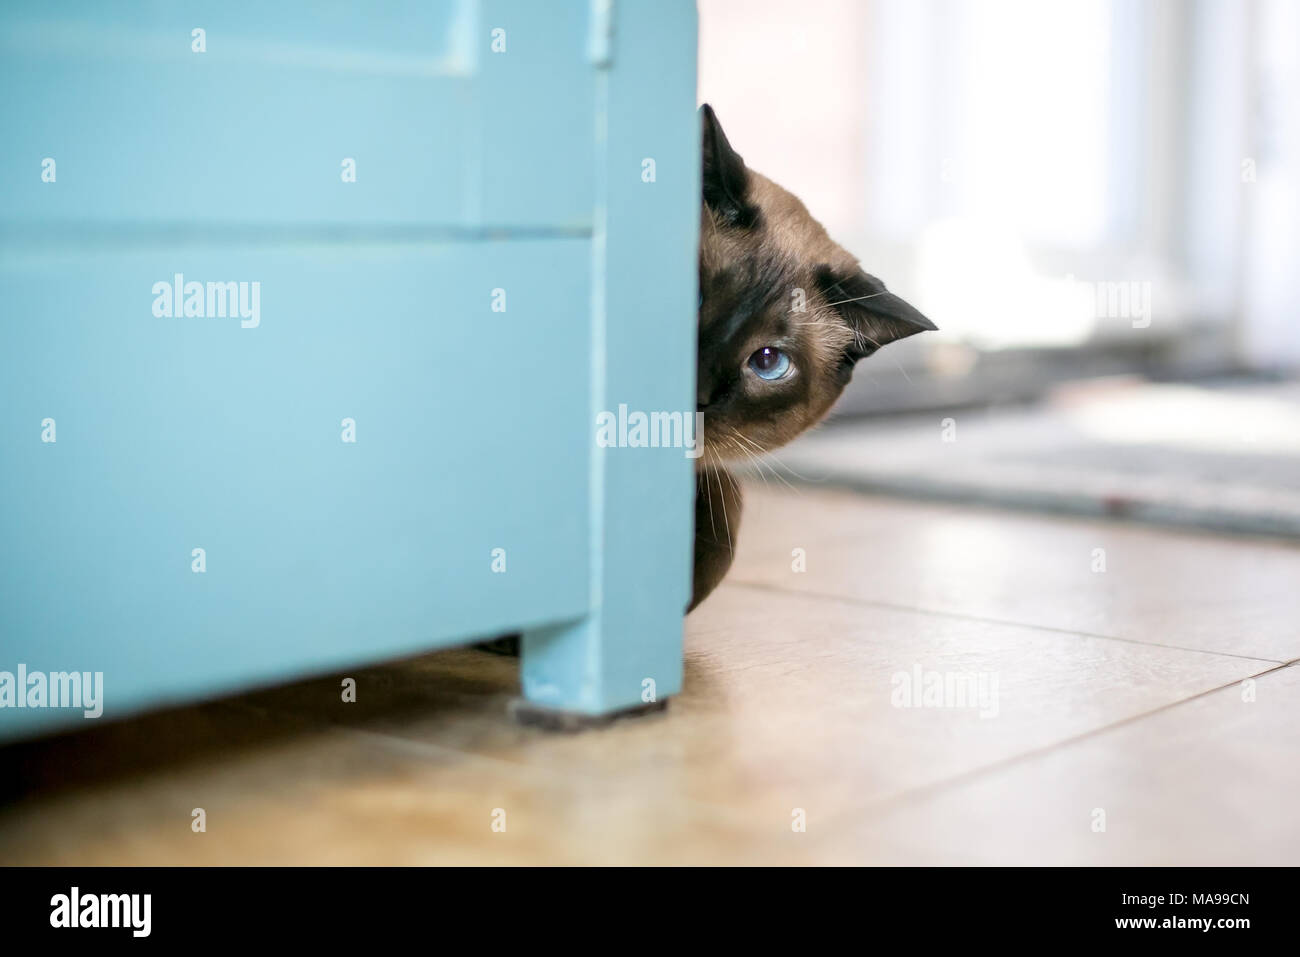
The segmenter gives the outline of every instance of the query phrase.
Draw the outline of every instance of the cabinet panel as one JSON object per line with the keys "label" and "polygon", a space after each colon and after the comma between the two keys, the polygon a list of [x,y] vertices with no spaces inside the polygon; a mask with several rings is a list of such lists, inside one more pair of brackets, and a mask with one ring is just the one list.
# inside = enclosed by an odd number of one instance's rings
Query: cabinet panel
{"label": "cabinet panel", "polygon": [[[4,223],[44,229],[101,224],[391,224],[462,229],[526,227],[589,230],[594,196],[595,69],[587,52],[589,9],[585,0],[551,0],[544,4],[471,0],[391,0],[383,3],[286,5],[238,0],[217,4],[63,3],[10,0],[0,14],[0,126],[7,142],[0,161]],[[55,182],[42,181],[42,162],[54,159]]]}
{"label": "cabinet panel", "polygon": [[[109,711],[118,715],[162,692],[178,698],[416,651],[538,622],[580,617],[588,607],[590,412],[590,244],[583,239],[465,243],[212,245],[5,249],[0,272],[0,407],[0,660],[3,668],[104,671]],[[177,274],[202,285],[205,314],[210,282],[245,283],[246,318],[185,315],[185,287],[178,315],[154,314]],[[6,711],[4,735],[52,712]],[[493,311],[493,289],[505,290],[505,312]],[[196,548],[203,549],[204,571],[195,572]]]}

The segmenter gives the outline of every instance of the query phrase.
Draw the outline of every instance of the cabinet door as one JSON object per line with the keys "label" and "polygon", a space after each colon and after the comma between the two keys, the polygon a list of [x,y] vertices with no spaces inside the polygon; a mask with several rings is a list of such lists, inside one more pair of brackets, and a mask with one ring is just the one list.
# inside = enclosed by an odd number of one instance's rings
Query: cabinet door
{"label": "cabinet door", "polygon": [[[105,672],[106,714],[374,660],[583,614],[588,606],[588,476],[591,446],[589,240],[544,239],[446,243],[319,242],[6,244],[0,257],[0,462],[0,669]],[[246,315],[211,316],[207,282],[244,282]],[[5,709],[1,737],[67,714]],[[185,283],[203,283],[202,316],[186,315]],[[182,301],[167,310],[158,299],[182,275]]]}
{"label": "cabinet door", "polygon": [[[136,228],[217,223],[241,227],[274,224],[317,229],[341,225],[399,225],[458,229],[548,227],[580,232],[592,226],[596,70],[587,51],[592,5],[585,0],[386,0],[363,3],[274,3],[246,0],[177,4],[115,0],[7,0],[0,8],[0,120],[6,147],[0,152],[1,216],[6,224],[45,229],[127,223]],[[42,181],[42,162],[53,160],[55,182]]]}

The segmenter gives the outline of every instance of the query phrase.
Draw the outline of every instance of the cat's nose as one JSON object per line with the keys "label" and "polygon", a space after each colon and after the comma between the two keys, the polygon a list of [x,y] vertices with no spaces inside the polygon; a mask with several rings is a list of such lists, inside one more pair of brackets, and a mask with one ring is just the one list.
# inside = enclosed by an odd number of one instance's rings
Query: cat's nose
{"label": "cat's nose", "polygon": [[705,411],[718,397],[714,383],[710,380],[702,379],[697,382],[697,411]]}
{"label": "cat's nose", "polygon": [[714,362],[711,355],[708,361],[701,361],[697,367],[697,411],[703,411],[711,407],[715,408],[725,403],[736,383],[728,374],[723,362]]}

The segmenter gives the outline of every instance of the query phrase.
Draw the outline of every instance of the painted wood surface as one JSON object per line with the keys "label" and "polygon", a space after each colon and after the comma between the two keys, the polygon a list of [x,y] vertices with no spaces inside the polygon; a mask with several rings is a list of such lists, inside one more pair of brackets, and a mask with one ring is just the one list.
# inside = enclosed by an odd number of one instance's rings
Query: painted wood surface
{"label": "painted wood surface", "polygon": [[[689,590],[691,460],[682,448],[599,448],[595,417],[621,403],[645,412],[693,411],[698,139],[694,109],[695,12],[691,3],[461,2],[348,7],[9,3],[0,13],[0,82],[13,94],[0,107],[0,406],[0,671],[104,672],[105,717],[524,630],[524,693],[541,706],[599,714],[640,703],[648,677],[659,698],[680,690],[682,613]],[[0,708],[0,738],[81,722],[78,710]]]}

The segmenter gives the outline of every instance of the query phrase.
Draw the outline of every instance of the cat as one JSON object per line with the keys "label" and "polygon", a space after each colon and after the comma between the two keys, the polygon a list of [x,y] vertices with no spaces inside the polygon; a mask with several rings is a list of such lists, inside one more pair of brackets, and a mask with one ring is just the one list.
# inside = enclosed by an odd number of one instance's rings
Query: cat
{"label": "cat", "polygon": [[861,268],[854,257],[834,242],[795,196],[748,167],[730,144],[712,108],[707,103],[699,109],[703,129],[702,214],[700,242],[697,411],[704,413],[704,454],[697,460],[693,584],[689,613],[715,589],[732,565],[742,505],[740,486],[725,465],[779,448],[822,419],[849,381],[856,363],[887,344],[937,326]]}

